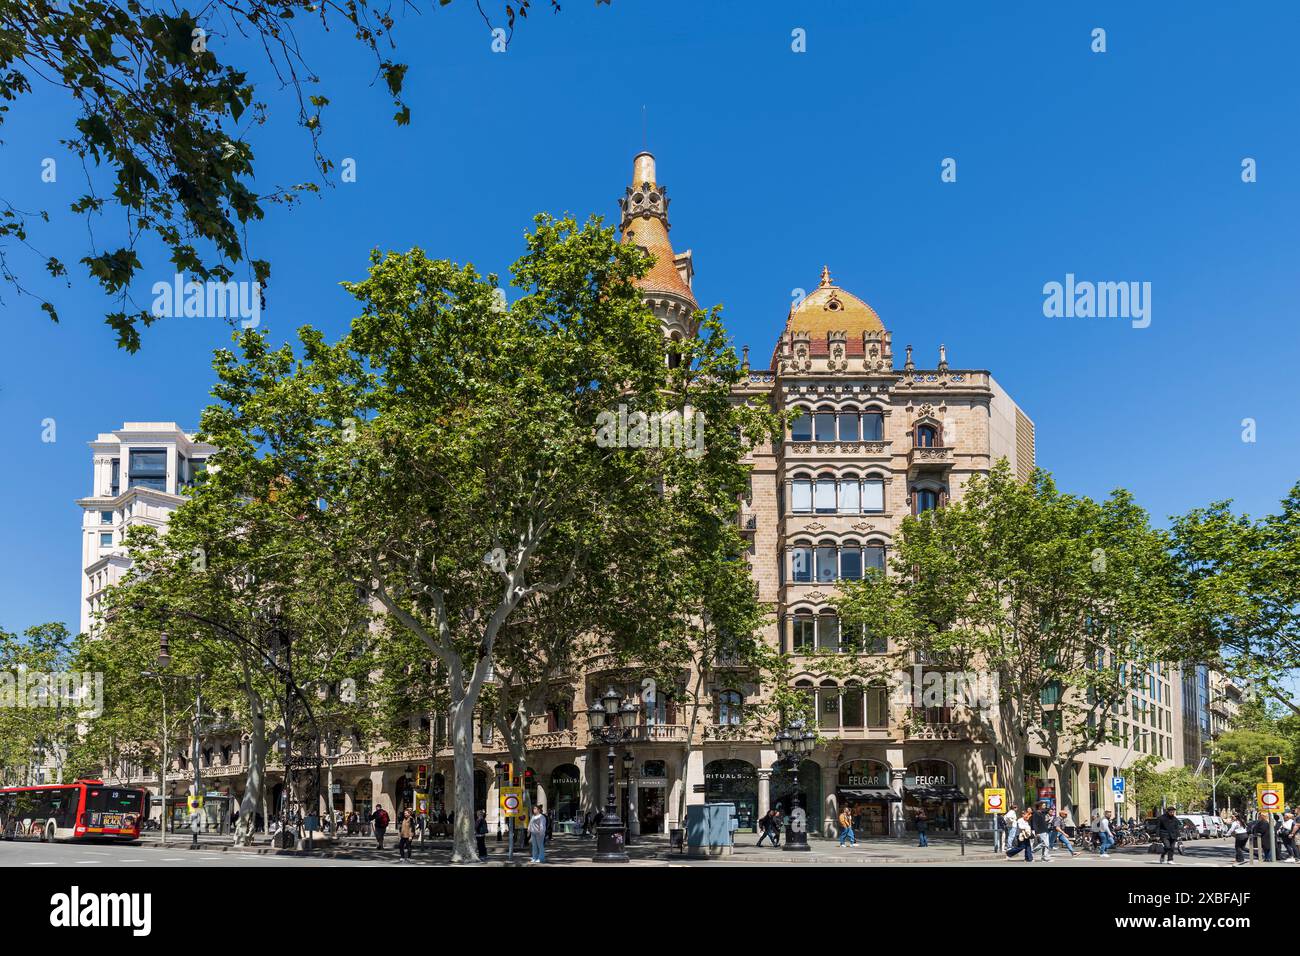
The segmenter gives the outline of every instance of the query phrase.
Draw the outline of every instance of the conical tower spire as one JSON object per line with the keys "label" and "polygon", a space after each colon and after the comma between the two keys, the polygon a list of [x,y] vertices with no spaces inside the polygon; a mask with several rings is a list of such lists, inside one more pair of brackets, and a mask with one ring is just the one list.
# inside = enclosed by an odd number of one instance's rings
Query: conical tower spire
{"label": "conical tower spire", "polygon": [[631,183],[620,201],[620,233],[622,242],[635,244],[656,258],[648,274],[636,283],[665,324],[666,333],[670,324],[683,334],[694,334],[687,328],[689,317],[698,307],[690,286],[692,267],[690,251],[676,255],[669,239],[668,199],[665,188],[657,181],[655,157],[649,151],[642,151],[634,157]]}

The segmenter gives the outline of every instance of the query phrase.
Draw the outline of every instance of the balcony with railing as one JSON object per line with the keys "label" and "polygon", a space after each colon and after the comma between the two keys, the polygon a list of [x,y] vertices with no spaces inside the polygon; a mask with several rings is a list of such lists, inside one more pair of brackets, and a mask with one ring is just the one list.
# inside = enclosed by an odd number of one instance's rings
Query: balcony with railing
{"label": "balcony with railing", "polygon": [[[631,727],[625,740],[629,743],[685,743],[688,739],[688,726],[680,724],[655,723],[657,724],[638,724]],[[588,733],[588,746],[600,745],[600,741]]]}
{"label": "balcony with railing", "polygon": [[930,472],[942,472],[952,467],[955,460],[955,449],[951,447],[933,446],[917,446],[909,449],[908,456],[908,475],[913,477],[920,474]]}

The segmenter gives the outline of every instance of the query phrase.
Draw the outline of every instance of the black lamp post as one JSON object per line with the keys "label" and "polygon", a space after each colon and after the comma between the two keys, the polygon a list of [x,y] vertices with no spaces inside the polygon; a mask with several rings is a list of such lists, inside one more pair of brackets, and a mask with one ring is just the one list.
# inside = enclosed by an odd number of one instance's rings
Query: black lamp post
{"label": "black lamp post", "polygon": [[629,862],[625,849],[625,827],[618,813],[615,798],[615,767],[616,745],[631,737],[637,714],[637,707],[611,687],[587,712],[590,732],[593,740],[607,745],[607,803],[604,815],[597,824],[597,851],[593,858],[593,862],[608,863]]}
{"label": "black lamp post", "polygon": [[[792,809],[787,826],[786,839],[783,849],[787,851],[808,851],[806,813],[800,814],[799,787],[799,765],[812,751],[815,745],[816,734],[806,730],[803,719],[796,719],[774,737],[774,747],[778,755],[778,762],[786,762],[790,764],[793,776]],[[797,815],[803,817],[796,822]]]}

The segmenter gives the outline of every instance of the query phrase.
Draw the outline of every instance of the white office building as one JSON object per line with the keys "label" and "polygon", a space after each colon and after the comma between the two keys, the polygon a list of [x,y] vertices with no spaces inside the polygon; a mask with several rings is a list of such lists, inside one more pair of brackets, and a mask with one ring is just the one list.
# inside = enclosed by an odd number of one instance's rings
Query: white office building
{"label": "white office building", "polygon": [[105,588],[118,581],[131,564],[123,546],[127,528],[142,523],[164,528],[171,514],[184,500],[185,489],[192,484],[216,449],[197,440],[174,422],[126,422],[119,430],[100,434],[90,444],[93,463],[91,494],[76,501],[83,510],[81,604],[80,629],[90,631]]}

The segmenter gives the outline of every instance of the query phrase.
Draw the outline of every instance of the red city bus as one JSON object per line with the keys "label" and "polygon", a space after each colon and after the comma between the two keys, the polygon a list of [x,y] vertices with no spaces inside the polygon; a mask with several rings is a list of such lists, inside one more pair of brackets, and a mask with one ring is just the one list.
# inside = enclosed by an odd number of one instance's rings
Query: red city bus
{"label": "red city bus", "polygon": [[73,784],[6,788],[0,789],[0,839],[37,839],[41,841],[107,839],[121,842],[138,840],[148,794],[144,790],[106,786],[100,780],[79,780]]}

